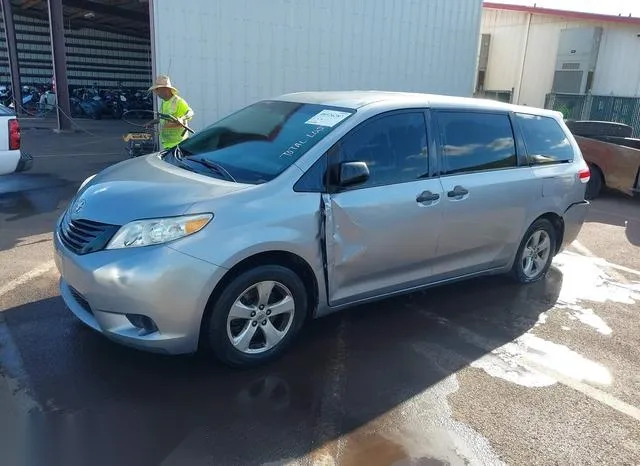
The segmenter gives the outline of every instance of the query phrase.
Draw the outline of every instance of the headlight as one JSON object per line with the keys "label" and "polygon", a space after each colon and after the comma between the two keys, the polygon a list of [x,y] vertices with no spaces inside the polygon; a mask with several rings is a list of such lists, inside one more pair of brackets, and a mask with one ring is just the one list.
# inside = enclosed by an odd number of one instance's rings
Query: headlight
{"label": "headlight", "polygon": [[94,177],[95,179],[96,174],[94,174],[85,179],[80,186],[78,190],[79,191],[83,189]]}
{"label": "headlight", "polygon": [[201,214],[178,217],[164,218],[134,221],[122,226],[109,243],[106,249],[116,249],[149,246],[164,243],[194,234],[206,226],[213,219],[213,214]]}

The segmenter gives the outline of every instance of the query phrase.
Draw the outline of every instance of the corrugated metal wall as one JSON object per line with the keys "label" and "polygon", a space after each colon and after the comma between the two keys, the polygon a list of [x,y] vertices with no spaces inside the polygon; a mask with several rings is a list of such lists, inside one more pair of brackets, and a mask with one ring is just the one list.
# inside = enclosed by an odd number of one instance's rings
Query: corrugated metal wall
{"label": "corrugated metal wall", "polygon": [[[640,28],[613,23],[570,20],[560,17],[533,14],[532,18],[526,54],[522,84],[518,103],[538,107],[544,107],[546,93],[551,92],[561,30],[568,28],[591,27],[598,26],[603,28],[603,35],[594,76],[592,94],[611,94],[623,96],[640,96],[640,61],[635,57],[640,57],[640,39],[636,36],[640,32]],[[489,9],[485,9],[483,13],[482,32],[492,34],[488,66],[485,82],[485,89],[503,89],[518,88],[518,81],[520,65],[524,52],[524,38],[526,33],[528,13]]]}
{"label": "corrugated metal wall", "polygon": [[[95,83],[100,87],[115,87],[119,83],[126,87],[147,88],[151,81],[151,63],[150,40],[146,40],[92,29],[74,29],[65,32],[69,84],[73,86],[91,86]],[[48,22],[14,14],[21,81],[22,85],[50,84],[52,76],[51,45]],[[10,84],[7,51],[3,29],[0,34],[0,84]]]}
{"label": "corrugated metal wall", "polygon": [[640,27],[626,27],[624,28],[608,28],[604,30],[602,38],[596,71],[594,75],[593,94],[628,96],[640,96],[640,37]]}
{"label": "corrugated metal wall", "polygon": [[194,127],[198,128],[250,102],[288,92],[313,90],[377,89],[427,92],[470,96],[473,92],[478,45],[481,0],[218,0],[189,0],[187,8],[185,2],[154,0],[154,20],[157,73],[168,73],[196,112]]}

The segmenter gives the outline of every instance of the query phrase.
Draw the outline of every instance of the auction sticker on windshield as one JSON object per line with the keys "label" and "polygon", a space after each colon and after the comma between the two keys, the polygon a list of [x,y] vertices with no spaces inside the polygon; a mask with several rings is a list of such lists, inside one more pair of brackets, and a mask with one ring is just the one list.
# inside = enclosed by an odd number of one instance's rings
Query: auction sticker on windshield
{"label": "auction sticker on windshield", "polygon": [[333,127],[342,121],[346,118],[351,115],[351,113],[339,111],[331,110],[323,110],[318,113],[305,122],[305,124],[329,127]]}

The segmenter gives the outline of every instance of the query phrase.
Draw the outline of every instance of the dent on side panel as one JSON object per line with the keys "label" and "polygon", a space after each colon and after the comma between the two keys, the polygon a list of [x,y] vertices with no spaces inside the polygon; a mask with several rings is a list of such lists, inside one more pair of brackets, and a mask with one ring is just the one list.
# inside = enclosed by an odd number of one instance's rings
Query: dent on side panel
{"label": "dent on side panel", "polygon": [[340,292],[341,285],[348,283],[353,276],[353,271],[360,257],[366,252],[365,230],[329,195],[323,195],[326,240],[326,273],[325,277],[327,281],[329,302],[331,302],[333,297]]}

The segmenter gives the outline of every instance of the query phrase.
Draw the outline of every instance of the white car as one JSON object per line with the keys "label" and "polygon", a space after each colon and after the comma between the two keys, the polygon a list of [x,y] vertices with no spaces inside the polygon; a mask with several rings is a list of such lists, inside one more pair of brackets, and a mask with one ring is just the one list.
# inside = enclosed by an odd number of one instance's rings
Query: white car
{"label": "white car", "polygon": [[12,109],[0,105],[0,175],[4,175],[16,172],[26,171],[31,168],[33,161],[32,157],[21,152],[21,140],[20,125],[15,113]]}

